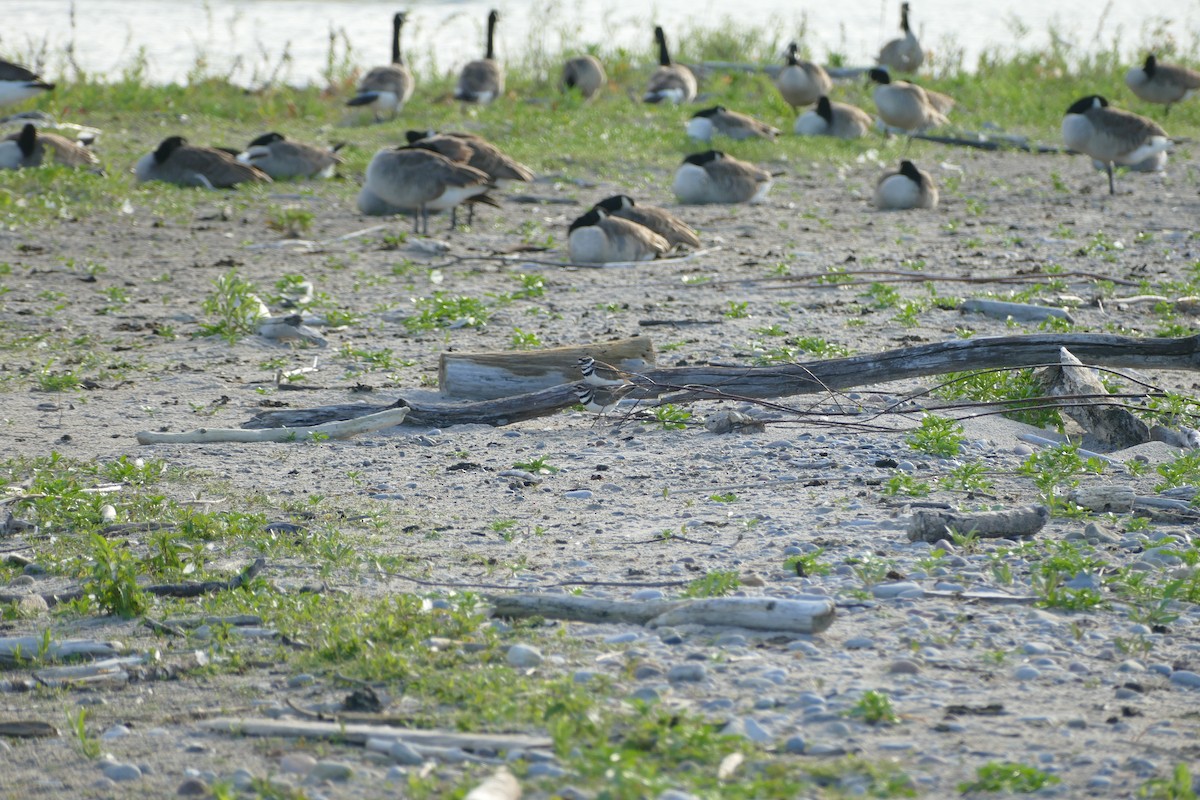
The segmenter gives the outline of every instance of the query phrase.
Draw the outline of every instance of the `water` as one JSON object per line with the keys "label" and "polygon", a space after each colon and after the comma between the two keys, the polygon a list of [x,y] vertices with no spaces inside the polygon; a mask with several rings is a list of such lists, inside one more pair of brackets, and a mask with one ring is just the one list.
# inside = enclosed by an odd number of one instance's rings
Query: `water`
{"label": "water", "polygon": [[[783,40],[797,35],[806,21],[808,46],[818,61],[837,51],[852,64],[870,63],[882,43],[897,35],[899,0],[860,0],[855,3],[799,3],[794,0],[699,0],[656,0],[651,4],[501,0],[416,0],[407,4],[366,0],[75,0],[3,0],[4,27],[0,31],[0,55],[36,64],[52,77],[65,70],[67,44],[74,42],[74,61],[92,75],[117,77],[144,49],[150,82],[182,82],[201,58],[210,73],[226,75],[239,84],[257,85],[272,77],[297,85],[323,84],[332,30],[339,31],[336,53],[344,54],[348,42],[351,62],[365,68],[389,60],[390,16],[402,7],[410,12],[403,39],[408,59],[419,74],[453,71],[465,61],[482,56],[484,20],[490,7],[501,10],[497,47],[500,60],[517,60],[530,46],[552,54],[563,46],[601,45],[602,51],[620,47],[649,51],[653,22],[661,22],[671,38],[692,27],[716,28],[731,16],[738,24],[783,31]],[[1099,0],[995,0],[986,4],[964,0],[912,0],[912,25],[925,47],[948,58],[960,50],[969,69],[983,49],[1025,49],[1045,45],[1053,26],[1070,45],[1087,50],[1107,47],[1116,38],[1131,60],[1140,60],[1141,47],[1171,38],[1183,52],[1194,52],[1200,37],[1200,0],[1170,0],[1151,5],[1143,0],[1113,0],[1106,6]],[[76,10],[74,30],[71,24],[72,5]]]}

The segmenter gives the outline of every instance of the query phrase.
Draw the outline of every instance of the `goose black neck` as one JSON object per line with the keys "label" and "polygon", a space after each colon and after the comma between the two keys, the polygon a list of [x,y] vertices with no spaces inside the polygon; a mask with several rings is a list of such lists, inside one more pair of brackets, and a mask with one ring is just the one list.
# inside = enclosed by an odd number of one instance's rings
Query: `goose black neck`
{"label": "goose black neck", "polygon": [[159,146],[154,153],[154,158],[157,163],[163,163],[171,156],[174,151],[186,144],[186,139],[179,136],[171,136],[161,142]]}
{"label": "goose black neck", "polygon": [[824,119],[828,124],[832,124],[833,120],[832,107],[828,96],[822,95],[819,99],[816,108],[818,115]]}
{"label": "goose black neck", "polygon": [[906,34],[910,32],[908,16],[909,7],[907,3],[903,3],[901,9],[901,28]]}
{"label": "goose black neck", "polygon": [[671,66],[671,61],[665,35],[661,27],[657,27],[655,31],[655,35],[659,46],[659,62],[661,66]]}
{"label": "goose black neck", "polygon": [[1143,70],[1148,78],[1153,78],[1157,68],[1157,62],[1155,54],[1149,54],[1146,59],[1144,65]]}
{"label": "goose black neck", "polygon": [[499,14],[494,10],[489,14],[488,21],[487,43],[486,56],[487,59],[494,59],[494,33]]}
{"label": "goose black neck", "polygon": [[28,157],[32,154],[35,148],[37,135],[35,125],[27,123],[23,127],[17,141],[18,146],[24,157]]}
{"label": "goose black neck", "polygon": [[400,40],[401,30],[404,20],[404,15],[398,12],[394,17],[391,47],[392,51],[392,64],[403,64],[403,60],[400,47]]}
{"label": "goose black neck", "polygon": [[798,66],[797,51],[797,44],[794,42],[789,44],[787,51],[787,66]]}

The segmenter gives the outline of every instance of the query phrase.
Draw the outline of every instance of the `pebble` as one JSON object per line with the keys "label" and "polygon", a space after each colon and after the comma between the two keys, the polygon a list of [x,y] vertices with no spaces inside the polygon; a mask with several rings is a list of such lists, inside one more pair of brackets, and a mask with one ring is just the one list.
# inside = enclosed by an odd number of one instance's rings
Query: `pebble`
{"label": "pebble", "polygon": [[342,781],[350,779],[354,773],[353,767],[347,763],[330,760],[317,761],[308,775],[309,779],[318,780]]}
{"label": "pebble", "polygon": [[283,773],[293,773],[303,775],[307,775],[315,766],[317,762],[316,758],[306,753],[290,753],[282,757],[280,764],[280,768]]}
{"label": "pebble", "polygon": [[564,497],[568,499],[574,499],[589,500],[593,498],[593,494],[592,490],[582,489],[564,492]]}
{"label": "pebble", "polygon": [[117,782],[135,780],[142,778],[142,772],[138,767],[132,764],[117,762],[113,762],[104,766],[102,770],[106,778]]}
{"label": "pebble", "polygon": [[848,650],[868,649],[874,647],[875,643],[872,638],[864,636],[853,637],[845,641],[844,648]]}
{"label": "pebble", "polygon": [[297,688],[309,686],[315,683],[316,679],[312,674],[305,673],[301,673],[288,678],[287,685],[292,688]]}
{"label": "pebble", "polygon": [[1040,670],[1032,666],[1024,665],[1016,669],[1013,674],[1017,680],[1026,681],[1037,679],[1041,674]]}
{"label": "pebble", "polygon": [[105,741],[110,741],[126,737],[131,734],[131,730],[126,726],[118,724],[112,726],[104,731],[99,738]]}
{"label": "pebble", "polygon": [[1170,683],[1189,688],[1200,688],[1200,675],[1195,672],[1187,670],[1176,670],[1170,674]]}
{"label": "pebble", "polygon": [[522,644],[514,644],[508,649],[506,657],[507,661],[511,666],[519,668],[534,667],[540,665],[544,659],[539,649],[530,645]]}
{"label": "pebble", "polygon": [[800,736],[790,736],[784,743],[784,751],[793,754],[804,754],[806,750],[806,740]]}
{"label": "pebble", "polygon": [[561,778],[568,774],[567,770],[557,764],[549,763],[536,763],[530,765],[527,769],[526,774],[528,777]]}
{"label": "pebble", "polygon": [[920,673],[920,665],[913,661],[908,659],[895,659],[889,665],[887,671],[892,674],[914,675]]}
{"label": "pebble", "polygon": [[175,793],[180,796],[203,796],[209,794],[209,786],[205,781],[198,778],[186,778],[179,786]]}
{"label": "pebble", "polygon": [[667,677],[670,682],[700,682],[706,679],[707,675],[707,669],[704,664],[692,662],[690,663],[679,664],[670,668]]}
{"label": "pebble", "polygon": [[885,599],[908,598],[919,598],[924,596],[924,591],[920,585],[910,581],[903,581],[891,583],[881,583],[872,587],[872,593],[876,598]]}

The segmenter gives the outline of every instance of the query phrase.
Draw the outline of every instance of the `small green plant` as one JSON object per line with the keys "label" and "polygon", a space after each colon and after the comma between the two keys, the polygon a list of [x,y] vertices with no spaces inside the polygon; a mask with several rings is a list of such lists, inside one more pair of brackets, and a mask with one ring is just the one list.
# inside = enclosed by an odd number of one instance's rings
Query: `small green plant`
{"label": "small green plant", "polygon": [[295,238],[309,231],[315,218],[315,214],[310,210],[294,205],[274,206],[267,212],[266,223],[268,227],[290,238]]}
{"label": "small green plant", "polygon": [[1160,464],[1155,470],[1163,477],[1164,481],[1156,485],[1154,490],[1160,492],[1166,489],[1184,486],[1200,486],[1200,450],[1191,450],[1183,453],[1172,461]]}
{"label": "small green plant", "polygon": [[515,326],[509,340],[510,348],[517,350],[529,350],[541,347],[543,343],[538,335],[534,332],[527,332]]}
{"label": "small green plant", "polygon": [[886,692],[874,690],[867,690],[847,714],[850,716],[861,719],[868,724],[873,725],[898,723],[900,719],[894,709],[891,699]]}
{"label": "small green plant", "polygon": [[848,559],[846,563],[850,564],[854,573],[865,586],[869,587],[880,583],[887,578],[888,573],[892,571],[892,565],[888,562],[875,557],[870,557],[859,560]]}
{"label": "small green plant", "polygon": [[103,611],[127,618],[141,615],[149,608],[149,600],[137,582],[139,564],[132,554],[120,546],[124,543],[119,540],[110,540],[98,534],[91,534],[93,564],[89,580],[85,582],[84,589],[94,600],[97,606]]}
{"label": "small green plant", "polygon": [[824,551],[822,547],[810,552],[789,556],[784,563],[784,568],[802,577],[807,577],[817,575],[828,575],[832,570],[831,566],[819,560]]}
{"label": "small green plant", "polygon": [[1056,447],[1032,453],[1018,469],[1018,473],[1030,477],[1039,491],[1040,500],[1049,507],[1054,514],[1072,511],[1070,504],[1062,497],[1063,490],[1073,488],[1079,484],[1078,476],[1086,472],[1101,473],[1105,465],[1102,460],[1091,457],[1086,459],[1079,455],[1079,446],[1065,443]]}
{"label": "small green plant", "polygon": [[1197,800],[1197,794],[1193,788],[1194,784],[1193,777],[1186,763],[1179,763],[1174,768],[1169,778],[1157,778],[1149,780],[1139,788],[1136,796],[1148,800]]}
{"label": "small green plant", "polygon": [[664,430],[680,430],[685,429],[692,415],[690,411],[672,404],[665,404],[654,407],[652,414],[657,424]]}
{"label": "small green plant", "polygon": [[515,536],[518,523],[516,519],[498,519],[492,521],[489,525],[490,530],[499,535],[506,541],[511,541]]}
{"label": "small green plant", "polygon": [[559,468],[548,463],[547,458],[543,456],[533,459],[514,463],[512,468],[526,471],[535,474],[552,474],[558,472]]}
{"label": "small green plant", "polygon": [[232,343],[256,331],[263,313],[261,300],[255,295],[254,284],[242,279],[235,268],[213,280],[213,290],[202,303],[203,312],[218,319],[214,322],[200,324],[201,335],[217,335]]}
{"label": "small green plant", "polygon": [[39,390],[46,392],[59,392],[77,388],[82,380],[74,370],[66,370],[58,371],[51,369],[56,361],[52,358],[37,372],[37,383]]}
{"label": "small green plant", "polygon": [[681,593],[683,597],[694,598],[719,597],[726,595],[740,587],[740,581],[736,572],[732,571],[712,571],[689,583]]}
{"label": "small green plant", "polygon": [[432,297],[414,299],[415,312],[404,319],[404,326],[411,333],[455,327],[480,327],[485,326],[492,312],[485,303],[477,298],[462,296],[449,296],[442,292],[435,292]]}
{"label": "small green plant", "polygon": [[986,476],[988,471],[984,464],[977,462],[966,462],[951,470],[940,482],[940,488],[970,492],[985,492],[992,488],[992,482]]}
{"label": "small green plant", "polygon": [[990,762],[976,769],[976,781],[961,783],[957,788],[961,793],[986,792],[1033,793],[1046,786],[1060,783],[1060,778],[1030,765],[1011,762]]}
{"label": "small green plant", "polygon": [[748,301],[727,301],[724,316],[731,319],[748,318],[750,315],[748,308]]}
{"label": "small green plant", "polygon": [[735,492],[727,492],[725,493],[716,493],[710,496],[710,500],[719,503],[733,503],[739,501]]}
{"label": "small green plant", "polygon": [[891,477],[884,483],[882,489],[884,494],[888,496],[897,496],[901,495],[915,497],[922,497],[930,495],[931,487],[928,482],[919,481],[907,473],[902,472]]}
{"label": "small green plant", "polygon": [[96,760],[101,754],[101,745],[98,739],[94,738],[87,733],[86,727],[87,709],[80,707],[76,713],[72,714],[68,711],[66,715],[69,727],[82,754],[90,760]]}
{"label": "small green plant", "polygon": [[947,458],[958,455],[960,446],[965,440],[962,425],[952,419],[931,414],[926,414],[921,421],[920,427],[908,434],[906,441],[913,450]]}

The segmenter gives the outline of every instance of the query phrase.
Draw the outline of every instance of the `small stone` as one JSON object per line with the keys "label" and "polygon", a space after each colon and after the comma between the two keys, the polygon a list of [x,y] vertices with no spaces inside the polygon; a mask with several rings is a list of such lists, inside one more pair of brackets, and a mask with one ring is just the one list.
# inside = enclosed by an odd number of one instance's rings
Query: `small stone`
{"label": "small stone", "polygon": [[280,768],[282,772],[303,775],[307,775],[315,766],[317,762],[316,758],[306,753],[290,753],[282,757],[280,764]]}
{"label": "small stone", "polygon": [[673,666],[669,671],[667,677],[670,682],[700,682],[706,679],[707,675],[707,669],[704,664],[692,662]]}
{"label": "small stone", "polygon": [[318,780],[343,781],[351,778],[355,772],[348,763],[330,760],[323,760],[317,762],[308,774],[309,779]]}
{"label": "small stone", "polygon": [[511,666],[519,668],[535,667],[541,664],[543,660],[543,656],[538,648],[529,645],[521,644],[514,644],[509,649],[506,656],[507,661]]}
{"label": "small stone", "polygon": [[289,678],[287,682],[288,687],[293,688],[297,688],[309,686],[315,683],[315,678],[312,674],[304,673],[300,673]]}
{"label": "small stone", "polygon": [[229,779],[233,784],[235,788],[242,789],[248,789],[254,781],[254,774],[245,768],[241,768],[233,772]]}
{"label": "small stone", "polygon": [[806,742],[801,736],[792,736],[787,739],[784,744],[784,751],[793,754],[804,754],[806,749]]}
{"label": "small stone", "polygon": [[526,773],[528,777],[562,778],[567,774],[567,770],[557,764],[547,763],[536,763],[529,766]]}
{"label": "small stone", "polygon": [[423,764],[425,759],[414,747],[407,743],[402,741],[397,741],[392,744],[388,754],[399,763],[404,765],[415,766]]}
{"label": "small stone", "polygon": [[890,583],[881,583],[872,587],[872,594],[878,599],[916,598],[924,597],[924,590],[920,585],[910,580]]}
{"label": "small stone", "polygon": [[592,671],[580,669],[573,673],[572,681],[577,684],[584,684],[593,681],[596,677],[596,673]]}
{"label": "small stone", "polygon": [[1041,674],[1040,670],[1032,666],[1026,665],[1018,668],[1013,672],[1014,676],[1017,680],[1026,681],[1037,679]]}
{"label": "small stone", "polygon": [[585,489],[579,489],[566,492],[564,495],[567,499],[574,499],[589,500],[593,498],[593,494],[592,491]]}
{"label": "small stone", "polygon": [[1034,641],[1025,643],[1022,648],[1022,652],[1029,655],[1044,655],[1053,652],[1053,647],[1048,644]]}
{"label": "small stone", "polygon": [[874,647],[875,643],[873,639],[865,636],[859,636],[848,639],[844,644],[845,649],[849,650],[866,649]]}
{"label": "small stone", "polygon": [[118,724],[112,726],[104,731],[99,738],[105,741],[110,741],[126,737],[131,734],[131,730],[127,727],[123,725]]}
{"label": "small stone", "polygon": [[202,796],[209,794],[209,787],[206,782],[198,778],[187,778],[181,783],[177,789],[176,794],[180,796]]}
{"label": "small stone", "polygon": [[142,773],[138,767],[132,764],[114,762],[107,765],[103,768],[103,772],[106,777],[113,781],[120,782],[141,779]]}
{"label": "small stone", "polygon": [[1200,688],[1200,675],[1195,672],[1186,670],[1176,670],[1170,674],[1170,682],[1176,685],[1191,688]]}
{"label": "small stone", "polygon": [[895,659],[889,665],[887,671],[892,674],[914,675],[920,673],[920,665],[913,661],[908,659]]}

